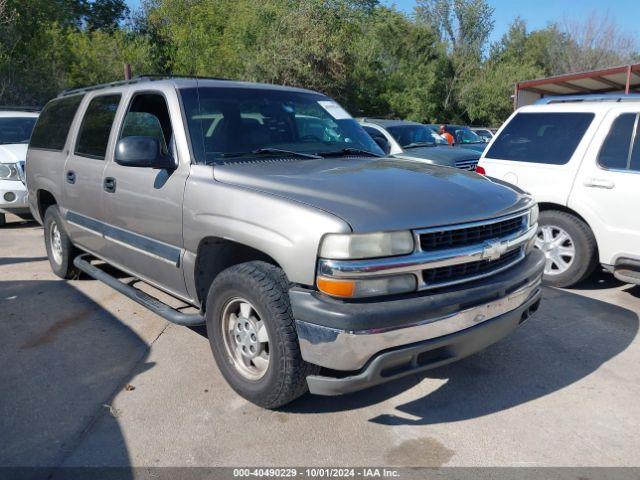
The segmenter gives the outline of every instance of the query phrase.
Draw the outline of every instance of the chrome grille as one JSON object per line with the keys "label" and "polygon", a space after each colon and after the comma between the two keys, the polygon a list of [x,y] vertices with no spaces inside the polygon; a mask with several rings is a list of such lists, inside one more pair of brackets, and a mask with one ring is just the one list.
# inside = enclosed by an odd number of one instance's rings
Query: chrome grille
{"label": "chrome grille", "polygon": [[420,246],[423,251],[428,251],[452,248],[476,244],[489,240],[504,237],[510,235],[523,229],[526,224],[526,216],[525,215],[491,223],[476,225],[465,228],[437,230],[420,234]]}
{"label": "chrome grille", "polygon": [[25,166],[25,161],[21,161],[19,162],[18,163],[18,171],[20,179],[22,182],[22,183],[26,185]]}
{"label": "chrome grille", "polygon": [[468,281],[470,277],[478,277],[498,272],[523,258],[525,253],[521,247],[506,253],[496,260],[484,260],[450,266],[435,268],[423,271],[423,281],[428,286],[458,283],[459,280]]}
{"label": "chrome grille", "polygon": [[472,171],[475,171],[479,161],[478,157],[473,159],[469,159],[461,160],[456,161],[455,164],[456,168]]}
{"label": "chrome grille", "polygon": [[473,281],[508,269],[524,259],[535,237],[537,225],[529,225],[529,210],[519,213],[487,220],[462,224],[414,230],[416,247],[412,254],[368,259],[341,260],[319,259],[318,274],[326,277],[344,279],[366,279],[403,274],[413,274],[416,278],[418,291],[438,288]]}

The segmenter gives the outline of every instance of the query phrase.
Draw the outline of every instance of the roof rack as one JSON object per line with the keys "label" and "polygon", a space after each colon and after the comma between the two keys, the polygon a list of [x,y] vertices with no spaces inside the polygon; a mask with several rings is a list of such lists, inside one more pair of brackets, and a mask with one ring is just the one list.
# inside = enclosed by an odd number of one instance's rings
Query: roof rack
{"label": "roof rack", "polygon": [[585,95],[573,95],[555,96],[543,97],[536,101],[535,104],[573,103],[582,102],[636,102],[640,101],[640,94],[587,94]]}
{"label": "roof rack", "polygon": [[60,93],[59,97],[67,96],[80,93],[84,93],[92,91],[144,82],[156,81],[170,79],[187,79],[210,80],[230,80],[225,78],[201,76],[166,74],[145,74],[136,76],[129,80],[124,80],[90,86],[67,89]]}
{"label": "roof rack", "polygon": [[41,107],[33,106],[0,106],[0,111],[13,111],[34,112],[39,112],[41,111]]}

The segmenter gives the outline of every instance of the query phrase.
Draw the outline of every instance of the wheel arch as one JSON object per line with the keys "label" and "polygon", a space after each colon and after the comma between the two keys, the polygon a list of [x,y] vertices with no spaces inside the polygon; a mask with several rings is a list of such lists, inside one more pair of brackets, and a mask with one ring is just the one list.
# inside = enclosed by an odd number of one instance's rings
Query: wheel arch
{"label": "wheel arch", "polygon": [[198,302],[205,309],[208,291],[215,278],[224,270],[235,265],[256,260],[263,261],[282,269],[281,265],[272,257],[259,249],[231,240],[214,236],[209,236],[200,240],[197,251],[194,266],[194,284]]}
{"label": "wheel arch", "polygon": [[57,205],[58,201],[52,193],[45,189],[39,189],[37,192],[37,212],[40,218],[40,223],[44,223],[44,216],[47,209],[52,205]]}
{"label": "wheel arch", "polygon": [[539,202],[538,205],[541,212],[545,211],[554,210],[560,211],[574,216],[582,221],[588,227],[592,234],[595,241],[596,250],[595,253],[596,258],[599,258],[598,237],[597,231],[595,231],[588,220],[583,216],[575,210],[567,206],[551,202]]}

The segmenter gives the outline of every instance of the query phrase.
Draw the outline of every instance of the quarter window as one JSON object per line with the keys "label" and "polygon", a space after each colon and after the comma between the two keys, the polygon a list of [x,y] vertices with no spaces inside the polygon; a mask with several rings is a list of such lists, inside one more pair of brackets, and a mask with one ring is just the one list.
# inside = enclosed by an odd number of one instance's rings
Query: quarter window
{"label": "quarter window", "polygon": [[121,95],[109,95],[99,96],[92,99],[88,106],[80,127],[75,153],[79,155],[102,160],[105,158],[108,143],[111,130],[117,109],[120,101]]}
{"label": "quarter window", "polygon": [[486,158],[546,164],[562,165],[568,163],[594,117],[593,113],[518,113],[503,130],[486,154]]}
{"label": "quarter window", "polygon": [[35,148],[61,151],[64,148],[70,127],[82,99],[84,95],[77,95],[53,100],[45,106],[38,119],[30,140],[29,148]]}
{"label": "quarter window", "polygon": [[598,157],[598,162],[603,168],[619,170],[625,170],[628,166],[632,147],[634,127],[636,127],[637,114],[633,113],[621,114],[614,122],[603,144]]}

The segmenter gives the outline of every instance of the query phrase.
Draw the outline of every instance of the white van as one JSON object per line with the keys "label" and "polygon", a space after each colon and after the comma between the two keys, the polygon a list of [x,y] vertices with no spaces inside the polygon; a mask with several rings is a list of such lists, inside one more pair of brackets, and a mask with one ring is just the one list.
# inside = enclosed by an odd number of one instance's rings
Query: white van
{"label": "white van", "polygon": [[546,254],[545,282],[560,287],[570,286],[587,277],[598,264],[611,271],[619,280],[640,285],[640,96],[572,97],[570,101],[559,97],[519,109],[504,124],[483,154],[479,163],[479,172],[514,184],[534,195],[541,209],[536,246]]}

